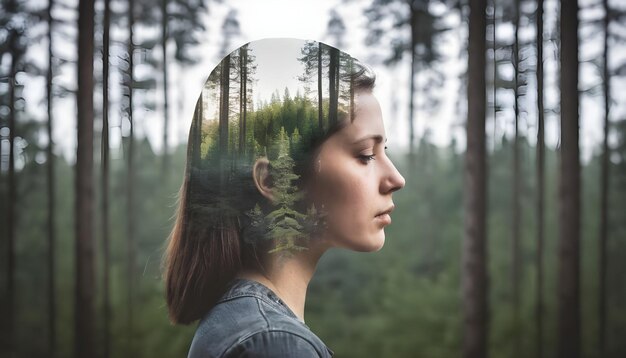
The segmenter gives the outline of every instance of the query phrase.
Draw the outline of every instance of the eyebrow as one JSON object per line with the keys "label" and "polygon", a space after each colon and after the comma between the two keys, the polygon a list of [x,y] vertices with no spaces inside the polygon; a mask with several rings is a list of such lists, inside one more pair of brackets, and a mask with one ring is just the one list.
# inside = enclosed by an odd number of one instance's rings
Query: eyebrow
{"label": "eyebrow", "polygon": [[[352,144],[356,144],[370,139],[374,139],[377,143],[381,143],[383,140],[383,136],[376,134],[374,135],[368,135],[360,139],[359,139],[352,143]],[[386,143],[388,138],[386,138],[385,141]]]}

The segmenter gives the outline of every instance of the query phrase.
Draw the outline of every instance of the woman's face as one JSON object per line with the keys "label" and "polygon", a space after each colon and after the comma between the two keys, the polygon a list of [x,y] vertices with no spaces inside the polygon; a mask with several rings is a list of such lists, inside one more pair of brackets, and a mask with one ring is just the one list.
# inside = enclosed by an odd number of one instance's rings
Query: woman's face
{"label": "woman's face", "polygon": [[323,204],[323,210],[327,213],[326,222],[327,228],[323,238],[329,245],[363,252],[378,251],[384,244],[385,238],[384,227],[391,223],[390,215],[377,215],[393,208],[392,193],[405,186],[405,180],[387,156],[385,150],[386,137],[380,105],[373,94],[366,92],[356,93],[356,111],[354,121],[335,133],[322,144],[318,158],[320,163],[315,163],[319,168],[308,190],[318,210]]}

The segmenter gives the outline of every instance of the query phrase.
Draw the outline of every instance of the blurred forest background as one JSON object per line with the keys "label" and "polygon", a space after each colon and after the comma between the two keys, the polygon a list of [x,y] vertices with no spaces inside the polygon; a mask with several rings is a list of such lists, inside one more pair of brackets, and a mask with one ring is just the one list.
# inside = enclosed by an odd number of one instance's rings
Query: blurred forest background
{"label": "blurred forest background", "polygon": [[[626,357],[626,101],[621,93],[626,87],[626,2],[618,0],[383,0],[328,2],[322,19],[299,12],[300,22],[323,22],[324,32],[307,35],[350,52],[350,46],[361,46],[381,78],[404,79],[388,87],[392,96],[408,100],[382,104],[393,111],[384,121],[398,127],[406,145],[391,148],[390,154],[408,185],[394,196],[396,207],[383,250],[368,254],[333,250],[323,257],[309,288],[305,316],[308,324],[339,357]],[[168,323],[159,266],[184,168],[186,143],[179,134],[187,131],[191,118],[182,114],[197,98],[185,92],[185,73],[197,67],[208,45],[218,49],[213,62],[256,36],[242,33],[239,16],[256,2],[196,0],[82,0],[2,0],[0,11],[0,310],[1,357],[185,357],[196,326],[176,327]],[[445,97],[455,102],[446,145],[436,144],[430,129]],[[445,64],[452,55],[462,66],[458,74]],[[454,52],[443,38],[454,38],[460,51]],[[161,133],[161,146],[148,139],[150,133]],[[276,22],[284,13],[277,7],[268,9],[279,15],[264,22]],[[457,80],[458,88],[442,92],[448,82]],[[287,25],[279,36],[292,37],[294,32]],[[362,26],[350,27],[358,17]]]}

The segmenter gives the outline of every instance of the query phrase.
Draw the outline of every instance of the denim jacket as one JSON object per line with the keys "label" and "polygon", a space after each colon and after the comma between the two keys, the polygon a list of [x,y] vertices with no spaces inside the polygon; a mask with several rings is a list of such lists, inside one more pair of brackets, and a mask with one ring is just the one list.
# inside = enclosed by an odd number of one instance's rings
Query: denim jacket
{"label": "denim jacket", "polygon": [[217,303],[201,320],[194,335],[187,358],[201,358],[218,357],[222,358],[243,357],[295,357],[299,358],[320,357],[331,357],[334,353],[310,329],[304,322],[300,320],[276,294],[263,284],[252,280],[237,278],[230,282],[226,292]]}

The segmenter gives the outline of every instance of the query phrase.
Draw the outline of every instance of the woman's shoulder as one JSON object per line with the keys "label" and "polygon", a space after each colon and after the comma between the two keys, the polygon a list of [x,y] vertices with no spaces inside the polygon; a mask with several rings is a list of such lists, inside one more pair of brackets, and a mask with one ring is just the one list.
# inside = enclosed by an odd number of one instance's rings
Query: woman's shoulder
{"label": "woman's shoulder", "polygon": [[302,335],[295,331],[281,330],[264,330],[253,334],[231,346],[223,355],[224,358],[245,357],[251,356],[256,357],[301,357],[305,358],[314,357],[330,357],[324,345],[321,347],[308,337]]}
{"label": "woman's shoulder", "polygon": [[230,357],[245,356],[249,353],[255,356],[277,356],[328,357],[332,355],[332,351],[302,322],[275,296],[256,283],[239,281],[229,289],[212,309],[205,316],[200,322],[193,339],[189,353],[189,358],[206,357]]}

